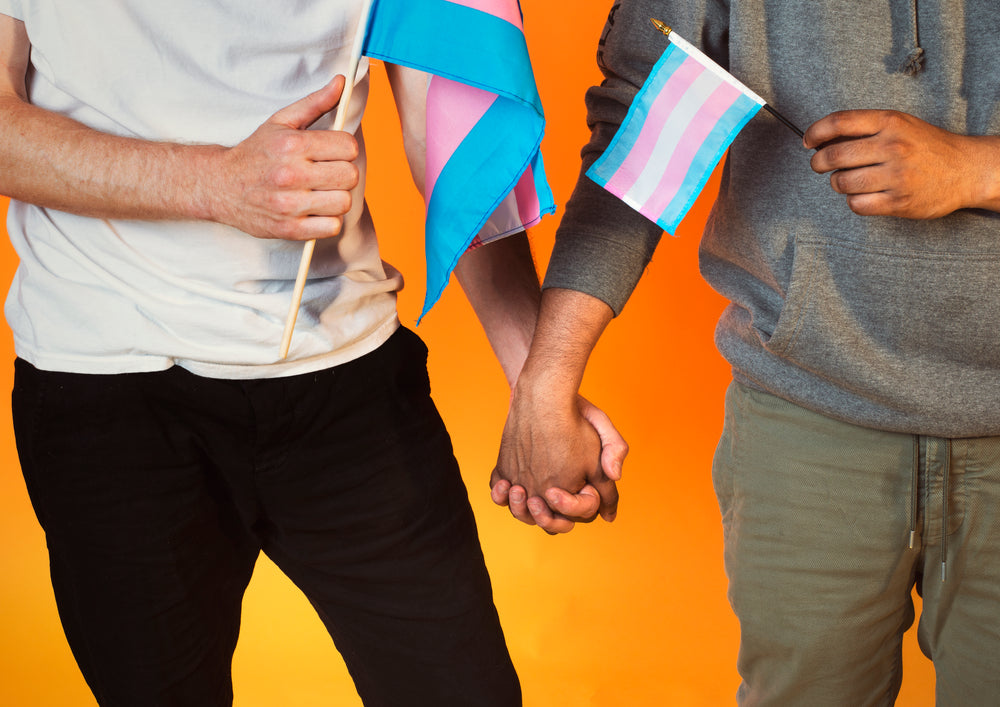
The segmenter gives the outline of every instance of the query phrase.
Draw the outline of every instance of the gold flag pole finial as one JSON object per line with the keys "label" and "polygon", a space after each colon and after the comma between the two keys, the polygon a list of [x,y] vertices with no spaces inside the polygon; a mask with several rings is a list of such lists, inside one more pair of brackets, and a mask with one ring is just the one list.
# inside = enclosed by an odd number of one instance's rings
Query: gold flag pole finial
{"label": "gold flag pole finial", "polygon": [[669,37],[670,33],[673,31],[672,28],[659,20],[652,18],[651,17],[651,21],[655,28],[665,35]]}

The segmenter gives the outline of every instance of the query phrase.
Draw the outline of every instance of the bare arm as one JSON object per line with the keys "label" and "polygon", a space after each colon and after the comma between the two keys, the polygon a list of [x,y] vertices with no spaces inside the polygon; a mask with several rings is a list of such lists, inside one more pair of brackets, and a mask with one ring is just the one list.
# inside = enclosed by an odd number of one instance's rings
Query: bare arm
{"label": "bare arm", "polygon": [[[486,245],[464,254],[455,272],[476,312],[512,389],[511,405],[496,466],[490,479],[492,499],[499,505],[508,505],[513,515],[525,523],[538,525],[549,533],[568,532],[578,522],[592,521],[598,514],[610,521],[616,516],[618,495],[614,479],[619,479],[627,445],[607,416],[577,393],[587,356],[581,352],[581,363],[563,359],[547,342],[561,348],[572,340],[565,330],[576,322],[562,319],[563,309],[550,306],[539,321],[539,287],[526,236],[523,232]],[[551,302],[562,294],[572,298],[580,293],[548,290],[542,299]],[[519,445],[522,435],[531,435],[531,445]],[[512,458],[519,473],[508,473]],[[582,345],[592,348],[597,339]]]}
{"label": "bare arm", "polygon": [[[485,331],[510,386],[515,390],[535,332],[541,293],[526,234],[522,232],[490,243],[465,253],[458,263],[456,274]],[[577,421],[584,420],[585,430],[575,429],[575,433],[596,444],[579,446],[581,456],[558,460],[572,466],[574,472],[549,477],[566,481],[564,488],[543,488],[538,484],[531,484],[535,513],[528,512],[525,488],[513,485],[495,471],[491,479],[492,497],[500,505],[510,505],[513,515],[526,523],[538,524],[549,532],[566,532],[579,520],[591,520],[600,512],[608,519],[613,518],[618,498],[614,484],[600,471],[602,459],[610,473],[618,473],[628,447],[605,414],[577,395],[575,387],[570,398]],[[426,73],[386,63],[387,71],[400,118],[404,146],[415,182],[422,193],[426,150]],[[603,493],[590,482],[600,482]],[[549,492],[544,501],[539,494],[544,490]],[[513,487],[513,497],[507,497]]]}
{"label": "bare arm", "polygon": [[106,134],[28,103],[25,80],[31,48],[23,23],[0,14],[0,193],[30,203],[93,217],[162,220],[202,219],[228,224],[257,237],[295,239],[327,237],[338,233],[351,201],[349,190],[358,183],[358,172],[352,161],[359,154],[354,137],[345,133],[304,130],[337,103],[343,86],[342,76],[315,93],[277,112],[248,138],[234,147],[161,143]]}
{"label": "bare arm", "polygon": [[963,208],[979,208],[1000,211],[1000,137],[959,135],[937,127],[906,113],[880,110],[853,110],[834,113],[816,122],[805,132],[805,147],[817,149],[810,162],[817,173],[831,173],[831,185],[836,192],[844,194],[851,209],[860,215],[885,215],[916,219],[938,218]]}
{"label": "bare arm", "polygon": [[[526,234],[522,232],[464,253],[457,266],[455,272],[486,333],[510,386],[515,382],[528,351],[536,321],[540,295],[538,280]],[[386,69],[400,119],[404,148],[415,184],[423,195],[426,159],[426,100],[428,75],[420,71],[387,63]]]}

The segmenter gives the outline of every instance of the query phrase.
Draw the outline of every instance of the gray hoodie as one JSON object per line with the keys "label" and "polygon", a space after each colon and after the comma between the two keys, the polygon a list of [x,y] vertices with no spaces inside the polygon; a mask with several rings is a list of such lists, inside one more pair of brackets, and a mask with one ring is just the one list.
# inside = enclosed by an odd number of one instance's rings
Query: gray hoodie
{"label": "gray hoodie", "polygon": [[[892,431],[952,437],[1000,435],[1000,214],[969,209],[929,221],[854,215],[830,186],[828,176],[814,174],[800,139],[763,111],[749,123],[730,148],[719,193],[701,244],[701,274],[731,302],[717,325],[716,344],[740,381],[806,407],[849,422]],[[649,24],[652,16],[667,22],[802,128],[833,111],[854,108],[898,109],[959,134],[1000,135],[1000,3],[996,0],[675,0],[619,0],[614,6],[597,55],[606,80],[586,95],[592,138],[583,151],[585,170],[607,146],[636,92],[668,41]],[[619,313],[654,250],[661,231],[582,175],[561,223],[545,286],[575,289],[597,296]],[[902,69],[918,43],[924,51],[924,68],[911,75]]]}

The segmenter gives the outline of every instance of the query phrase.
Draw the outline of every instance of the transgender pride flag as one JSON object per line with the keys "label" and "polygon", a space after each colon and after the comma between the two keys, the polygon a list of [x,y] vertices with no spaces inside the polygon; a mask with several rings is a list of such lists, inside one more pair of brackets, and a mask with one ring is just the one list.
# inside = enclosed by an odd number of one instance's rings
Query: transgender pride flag
{"label": "transgender pride flag", "polygon": [[525,229],[556,209],[546,180],[539,148],[544,130],[544,118],[524,36],[518,0],[375,0],[363,51],[364,55],[432,73],[427,96],[427,171],[425,180],[427,288],[422,317],[438,299],[461,255],[469,248]]}
{"label": "transgender pride flag", "polygon": [[633,102],[624,122],[606,151],[586,172],[590,178],[672,234],[693,204],[720,159],[743,126],[765,105],[765,101],[677,34],[670,30],[669,37],[671,42]]}

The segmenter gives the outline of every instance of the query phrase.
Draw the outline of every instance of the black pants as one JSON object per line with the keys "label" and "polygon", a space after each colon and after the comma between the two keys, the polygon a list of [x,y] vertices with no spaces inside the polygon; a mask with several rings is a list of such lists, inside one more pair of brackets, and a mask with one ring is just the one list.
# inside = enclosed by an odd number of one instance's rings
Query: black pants
{"label": "black pants", "polygon": [[264,551],[310,599],[344,657],[365,704],[392,707],[411,705],[520,705],[520,688],[502,636],[470,506],[446,432],[430,398],[423,343],[403,328],[378,350],[353,362],[318,373],[273,380],[234,381],[201,378],[176,367],[164,372],[105,376],[44,372],[17,360],[13,404],[18,451],[35,512],[46,533],[53,584],[62,622],[76,659],[100,704],[127,707],[227,705],[233,701],[230,666],[239,628],[241,600],[260,549]]}

